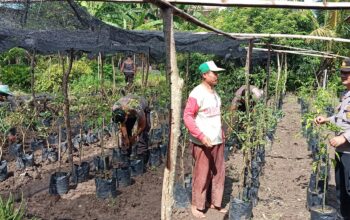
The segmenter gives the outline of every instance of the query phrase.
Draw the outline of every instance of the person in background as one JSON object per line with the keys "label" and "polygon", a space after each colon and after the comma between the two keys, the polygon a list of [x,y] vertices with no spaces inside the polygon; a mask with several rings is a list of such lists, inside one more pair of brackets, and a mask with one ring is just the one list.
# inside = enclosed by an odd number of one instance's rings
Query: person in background
{"label": "person in background", "polygon": [[123,72],[125,77],[125,82],[130,85],[131,84],[133,84],[134,79],[136,71],[136,66],[133,61],[132,56],[133,55],[128,55],[126,60],[124,60],[121,66],[121,72]]}
{"label": "person in background", "polygon": [[[149,137],[148,133],[150,129],[150,111],[147,102],[144,98],[130,94],[120,98],[113,106],[112,109],[112,120],[116,123],[120,123],[120,127],[122,136],[122,149],[127,150],[130,157],[131,152],[131,148],[133,144],[137,144],[137,156],[143,159],[146,165],[149,159],[148,142]],[[134,128],[137,121],[137,127],[135,130]]]}
{"label": "person in background", "polygon": [[[245,84],[237,90],[231,104],[231,109],[232,111],[236,111],[236,110],[244,112],[246,111],[245,98],[245,93],[247,89]],[[250,102],[251,106],[250,105],[251,109],[256,103],[256,101],[261,99],[263,95],[263,90],[260,89],[255,86],[251,85],[249,86],[250,90],[251,98],[252,98]]]}
{"label": "person in background", "polygon": [[337,113],[332,116],[327,118],[323,116],[319,116],[315,118],[315,124],[320,125],[326,123],[332,123],[336,125],[342,129],[342,131],[336,134],[336,136],[330,139],[329,144],[334,147],[336,151],[339,156],[335,156],[336,161],[335,174],[337,196],[340,203],[340,213],[344,220],[350,220],[350,59],[345,59],[342,64],[340,71],[340,76],[342,84],[346,87],[346,90],[342,97],[341,105],[340,105],[338,113]]}
{"label": "person in background", "polygon": [[206,207],[215,209],[223,213],[227,213],[227,209],[221,208],[224,186],[225,176],[224,153],[224,134],[221,121],[221,100],[214,88],[218,81],[217,71],[222,71],[225,69],[218,68],[213,61],[208,61],[199,66],[202,82],[192,90],[187,101],[183,116],[185,125],[189,131],[193,158],[194,162],[192,188],[192,205],[191,210],[193,215],[198,218],[205,218],[204,211]]}

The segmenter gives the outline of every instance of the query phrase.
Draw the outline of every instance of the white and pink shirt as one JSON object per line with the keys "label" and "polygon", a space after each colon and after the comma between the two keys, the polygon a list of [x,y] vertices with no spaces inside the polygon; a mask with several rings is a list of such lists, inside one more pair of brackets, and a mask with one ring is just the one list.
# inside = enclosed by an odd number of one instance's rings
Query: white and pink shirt
{"label": "white and pink shirt", "polygon": [[205,136],[209,138],[212,145],[215,145],[223,143],[223,138],[220,109],[221,105],[221,100],[215,90],[212,94],[204,85],[200,84],[192,90],[190,94],[185,108],[183,117],[185,125],[189,131],[190,135],[190,141],[196,143],[194,144],[203,145],[201,142]]}

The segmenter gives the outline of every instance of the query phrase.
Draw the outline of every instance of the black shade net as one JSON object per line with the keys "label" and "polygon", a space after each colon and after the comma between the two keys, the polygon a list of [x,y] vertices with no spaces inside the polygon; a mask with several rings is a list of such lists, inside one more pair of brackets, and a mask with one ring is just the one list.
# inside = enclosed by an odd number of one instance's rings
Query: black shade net
{"label": "black shade net", "polygon": [[[165,54],[164,34],[160,31],[129,31],[109,25],[92,16],[84,9],[72,0],[62,1],[32,1],[28,0],[11,3],[7,2],[0,3],[0,52],[6,51],[14,47],[19,47],[42,54],[51,54],[64,53],[72,49],[76,51],[81,51],[93,55],[100,52],[106,54],[113,54],[117,52],[123,52],[142,53],[149,54],[152,59],[159,62],[164,60]],[[241,41],[232,39],[212,33],[203,33],[175,32],[175,41],[177,52],[198,52],[206,54],[211,54],[232,59],[241,58],[246,56],[246,50],[240,47],[240,43],[248,43],[245,41]],[[266,53],[263,55],[255,53],[253,58],[266,59]]]}

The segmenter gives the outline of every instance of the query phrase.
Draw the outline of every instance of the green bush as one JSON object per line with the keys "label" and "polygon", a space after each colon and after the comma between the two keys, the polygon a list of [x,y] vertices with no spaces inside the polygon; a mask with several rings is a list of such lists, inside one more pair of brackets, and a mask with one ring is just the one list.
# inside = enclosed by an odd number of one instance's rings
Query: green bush
{"label": "green bush", "polygon": [[[36,80],[35,85],[36,91],[43,92],[56,92],[60,91],[62,82],[62,66],[56,62],[56,63],[52,64],[47,67],[47,63],[45,60],[41,60],[42,63],[38,64],[38,67],[36,73]],[[74,61],[73,63],[72,70],[70,76],[70,81],[79,79],[83,75],[91,75],[93,72],[88,62],[83,59],[83,60]],[[67,69],[69,66],[64,67]]]}
{"label": "green bush", "polygon": [[12,65],[7,65],[0,68],[0,78],[2,83],[8,85],[12,88],[19,88],[22,90],[29,91],[31,83],[30,82],[31,77],[30,76],[30,67],[26,65],[22,64],[10,64]]}

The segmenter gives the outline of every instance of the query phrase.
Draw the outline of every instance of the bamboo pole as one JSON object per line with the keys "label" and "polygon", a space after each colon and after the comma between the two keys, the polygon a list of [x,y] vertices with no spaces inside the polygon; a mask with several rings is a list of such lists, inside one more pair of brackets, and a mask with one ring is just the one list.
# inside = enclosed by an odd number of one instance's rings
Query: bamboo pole
{"label": "bamboo pole", "polygon": [[[316,36],[308,35],[302,35],[282,34],[278,34],[258,33],[230,33],[231,36],[238,37],[248,37],[256,39],[261,38],[287,38],[306,39],[319,40],[328,41],[341,42],[346,43],[350,43],[350,39],[341,38],[329,37]],[[206,34],[207,34],[207,32],[201,32],[199,33]]]}
{"label": "bamboo pole", "polygon": [[173,188],[175,181],[175,171],[176,165],[177,151],[180,133],[181,102],[182,98],[181,92],[183,85],[183,81],[180,77],[177,65],[175,43],[174,37],[173,20],[173,9],[168,7],[162,9],[164,29],[164,36],[166,44],[166,54],[167,72],[170,76],[171,84],[171,104],[170,121],[171,119],[170,128],[170,135],[168,149],[168,154],[166,166],[164,171],[162,195],[161,220],[171,220],[172,208],[174,201],[173,192]]}
{"label": "bamboo pole", "polygon": [[[314,54],[302,52],[295,51],[283,50],[271,50],[272,52],[277,53],[286,53],[300,55],[311,56],[315,57],[330,58],[335,58],[337,57],[331,56],[318,54]],[[262,48],[253,48],[253,50],[260,51],[268,51],[268,49]],[[246,47],[245,49],[247,49]]]}
{"label": "bamboo pole", "polygon": [[[310,49],[295,47],[282,45],[274,44],[270,44],[271,46],[276,47],[290,49],[300,51],[302,51],[306,53],[312,53],[321,54],[325,55],[332,56],[339,58],[343,58],[345,59],[350,57],[335,54],[328,52],[314,50]],[[263,43],[256,43],[256,45],[266,45]]]}

